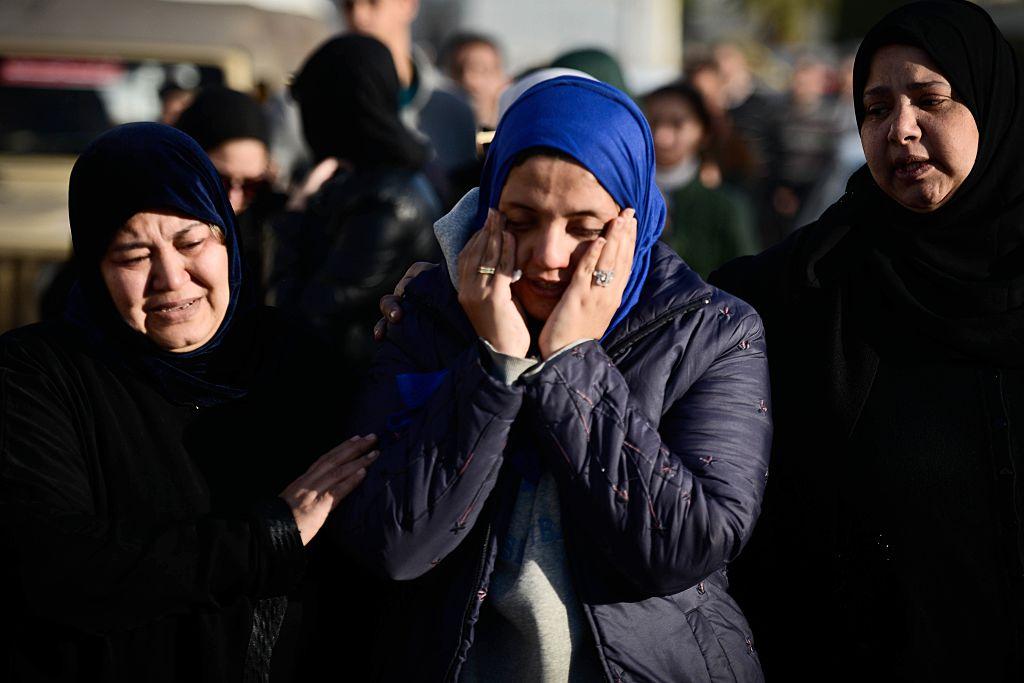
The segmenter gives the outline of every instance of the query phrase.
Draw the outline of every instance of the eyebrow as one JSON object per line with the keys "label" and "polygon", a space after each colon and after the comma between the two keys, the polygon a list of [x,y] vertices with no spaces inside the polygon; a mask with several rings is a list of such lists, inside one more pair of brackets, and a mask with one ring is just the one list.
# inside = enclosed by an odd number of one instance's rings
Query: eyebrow
{"label": "eyebrow", "polygon": [[[569,218],[580,217],[592,217],[601,220],[603,220],[602,216],[595,211],[587,209],[583,209],[566,214]],[[512,201],[508,203],[508,207],[520,209],[534,213],[538,213],[538,210],[534,207],[524,204]]]}
{"label": "eyebrow", "polygon": [[[913,82],[906,85],[907,89],[913,91],[920,90],[935,86],[947,87],[951,89],[951,87],[948,83],[941,81],[928,81],[924,82]],[[864,92],[864,98],[889,94],[893,90],[888,86],[880,85],[869,89]]]}
{"label": "eyebrow", "polygon": [[[113,245],[111,251],[119,253],[141,248],[147,248],[148,243],[136,241],[134,242]],[[205,225],[200,221],[194,221],[185,227],[177,231],[174,235],[172,239],[178,238],[179,237],[196,227]]]}

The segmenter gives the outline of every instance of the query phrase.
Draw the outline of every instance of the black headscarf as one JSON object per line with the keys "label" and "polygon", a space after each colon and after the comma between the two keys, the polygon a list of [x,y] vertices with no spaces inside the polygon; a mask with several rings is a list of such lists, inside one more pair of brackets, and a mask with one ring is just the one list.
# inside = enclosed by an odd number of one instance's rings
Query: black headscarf
{"label": "black headscarf", "polygon": [[[85,333],[87,340],[108,358],[143,372],[168,396],[178,402],[208,406],[245,395],[248,385],[240,370],[246,358],[239,348],[244,340],[232,339],[239,315],[253,308],[253,302],[242,286],[242,266],[234,216],[215,167],[195,141],[177,129],[157,123],[133,123],[114,128],[93,141],[76,162],[71,175],[69,191],[69,215],[79,279],[69,303],[67,318]],[[100,263],[117,231],[137,212],[167,209],[221,228],[228,254],[230,298],[225,317],[213,338],[202,347],[187,353],[173,353],[160,349],[144,335],[128,327],[116,309],[100,273]]]}
{"label": "black headscarf", "polygon": [[269,146],[270,137],[266,117],[259,103],[246,94],[220,86],[209,86],[202,89],[196,96],[192,103],[181,115],[177,122],[176,126],[199,143],[203,149],[209,151],[229,140],[249,138],[256,139]]}
{"label": "black headscarf", "polygon": [[[910,3],[888,14],[870,30],[858,51],[854,69],[854,99],[858,124],[863,123],[865,113],[862,99],[874,54],[884,46],[898,44],[918,47],[928,54],[951,84],[955,94],[973,114],[980,133],[978,156],[972,171],[946,204],[930,213],[916,213],[901,206],[878,187],[865,165],[850,180],[846,200],[857,237],[866,244],[863,278],[855,283],[863,305],[871,306],[879,302],[916,333],[962,357],[1024,367],[1024,163],[1024,81],[1014,51],[983,8],[958,0]],[[870,313],[861,319],[879,328],[893,324],[893,318]]]}
{"label": "black headscarf", "polygon": [[423,166],[427,158],[426,147],[414,137],[399,118],[399,98],[400,84],[390,52],[382,43],[370,37],[358,35],[344,35],[333,39],[320,46],[302,66],[291,87],[292,96],[299,103],[305,136],[317,160],[333,156],[351,162],[357,167],[393,166],[417,169]]}

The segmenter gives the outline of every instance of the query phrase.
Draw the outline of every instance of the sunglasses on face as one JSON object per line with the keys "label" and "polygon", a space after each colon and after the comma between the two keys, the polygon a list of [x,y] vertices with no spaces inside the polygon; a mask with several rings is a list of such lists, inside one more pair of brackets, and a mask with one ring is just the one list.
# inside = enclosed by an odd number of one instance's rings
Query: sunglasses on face
{"label": "sunglasses on face", "polygon": [[258,194],[268,187],[269,183],[263,175],[257,178],[244,179],[234,178],[219,174],[225,190],[228,193],[236,189],[241,190],[246,201],[251,201]]}

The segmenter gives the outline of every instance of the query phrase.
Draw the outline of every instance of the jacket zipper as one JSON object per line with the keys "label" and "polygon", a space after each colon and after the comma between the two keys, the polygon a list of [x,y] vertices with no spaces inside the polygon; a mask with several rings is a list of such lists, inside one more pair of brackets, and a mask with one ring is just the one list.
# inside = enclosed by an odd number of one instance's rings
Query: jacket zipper
{"label": "jacket zipper", "polygon": [[607,355],[615,361],[619,360],[629,349],[636,342],[652,333],[657,329],[669,323],[673,319],[690,313],[711,303],[711,292],[705,292],[696,298],[666,311],[654,319],[623,338],[618,340],[606,349]]}
{"label": "jacket zipper", "polygon": [[459,633],[458,646],[444,677],[444,681],[452,681],[452,675],[465,639],[466,626],[475,602],[479,602],[479,594],[485,568],[492,526],[488,523],[483,541],[483,547],[472,592],[464,610]]}

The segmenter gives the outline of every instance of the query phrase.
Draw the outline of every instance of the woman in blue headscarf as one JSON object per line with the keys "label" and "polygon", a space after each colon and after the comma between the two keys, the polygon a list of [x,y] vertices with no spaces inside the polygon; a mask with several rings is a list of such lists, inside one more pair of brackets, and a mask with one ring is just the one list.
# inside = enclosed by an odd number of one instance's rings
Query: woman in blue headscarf
{"label": "woman in blue headscarf", "polygon": [[458,264],[425,272],[406,286],[401,325],[391,325],[375,361],[368,393],[359,404],[365,421],[382,435],[380,460],[341,508],[337,529],[352,553],[375,570],[401,582],[384,612],[382,678],[388,680],[536,681],[618,680],[761,680],[760,666],[749,628],[727,591],[725,569],[742,548],[759,513],[771,434],[767,369],[760,320],[748,305],[706,284],[658,239],[666,212],[656,185],[652,135],[632,100],[605,83],[561,76],[528,89],[505,113],[490,149],[479,188],[436,228],[439,240]]}
{"label": "woman in blue headscarf", "polygon": [[344,403],[310,391],[310,378],[325,382],[339,379],[328,354],[272,310],[254,305],[246,290],[234,217],[218,173],[197,143],[180,131],[158,124],[129,124],[103,134],[79,157],[70,180],[69,211],[79,280],[65,319],[18,329],[0,337],[0,551],[6,610],[0,646],[0,676],[3,680],[202,681],[258,680],[293,669],[302,612],[292,607],[307,564],[307,547],[336,503],[363,479],[373,437],[339,443]]}

